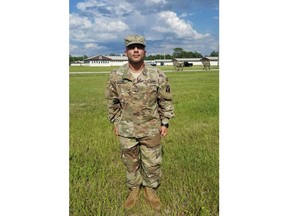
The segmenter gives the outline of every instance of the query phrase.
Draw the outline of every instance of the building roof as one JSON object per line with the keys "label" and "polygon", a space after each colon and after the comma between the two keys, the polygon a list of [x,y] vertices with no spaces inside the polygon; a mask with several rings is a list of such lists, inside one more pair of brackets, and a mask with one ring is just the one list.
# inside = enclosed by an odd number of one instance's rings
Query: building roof
{"label": "building roof", "polygon": [[85,58],[86,62],[88,60],[100,61],[98,60],[107,61],[128,61],[128,60],[127,56],[109,56],[99,55],[97,56],[93,56],[86,59]]}
{"label": "building roof", "polygon": [[186,62],[194,61],[192,62],[200,61],[201,58],[174,58],[178,61],[188,61]]}
{"label": "building roof", "polygon": [[218,59],[218,57],[205,57],[201,58],[174,58],[178,61],[182,61],[193,62],[202,61],[203,59],[207,59],[211,61],[217,61]]}

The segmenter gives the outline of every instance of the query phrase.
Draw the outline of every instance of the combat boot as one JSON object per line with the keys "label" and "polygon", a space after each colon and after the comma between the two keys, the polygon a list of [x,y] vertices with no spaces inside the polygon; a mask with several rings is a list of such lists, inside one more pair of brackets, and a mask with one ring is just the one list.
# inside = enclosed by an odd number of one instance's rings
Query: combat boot
{"label": "combat boot", "polygon": [[132,188],[130,193],[127,199],[126,199],[124,207],[127,209],[131,209],[136,203],[139,198],[140,192],[140,187],[135,187],[137,188]]}
{"label": "combat boot", "polygon": [[152,208],[156,210],[160,210],[161,205],[160,200],[156,194],[156,192],[153,188],[145,187],[144,190],[144,198],[148,201],[149,201],[150,204]]}

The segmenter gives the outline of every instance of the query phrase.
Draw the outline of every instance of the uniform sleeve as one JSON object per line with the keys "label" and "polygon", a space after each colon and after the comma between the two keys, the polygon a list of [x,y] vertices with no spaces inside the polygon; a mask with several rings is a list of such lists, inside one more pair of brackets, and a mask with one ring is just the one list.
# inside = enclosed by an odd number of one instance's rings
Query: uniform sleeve
{"label": "uniform sleeve", "polygon": [[159,88],[157,102],[158,100],[158,111],[160,116],[161,122],[161,123],[165,124],[169,122],[170,119],[174,117],[174,108],[173,104],[171,88],[167,78],[165,74],[162,72],[160,73],[159,74],[159,82],[160,86]]}
{"label": "uniform sleeve", "polygon": [[121,114],[121,106],[116,87],[115,82],[113,82],[113,75],[112,72],[107,83],[107,85],[105,91],[105,97],[107,101],[108,113],[108,119],[112,124],[113,122],[116,128],[118,125],[119,118]]}

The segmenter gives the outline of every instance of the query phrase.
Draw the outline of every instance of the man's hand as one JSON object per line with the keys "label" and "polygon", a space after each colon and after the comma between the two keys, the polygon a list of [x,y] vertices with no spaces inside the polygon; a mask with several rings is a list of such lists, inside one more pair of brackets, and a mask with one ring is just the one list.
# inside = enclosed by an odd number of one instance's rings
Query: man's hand
{"label": "man's hand", "polygon": [[160,133],[161,137],[165,137],[168,133],[168,128],[164,127],[166,126],[161,126],[160,129]]}
{"label": "man's hand", "polygon": [[117,137],[119,135],[118,132],[118,128],[116,127],[114,127],[114,133]]}

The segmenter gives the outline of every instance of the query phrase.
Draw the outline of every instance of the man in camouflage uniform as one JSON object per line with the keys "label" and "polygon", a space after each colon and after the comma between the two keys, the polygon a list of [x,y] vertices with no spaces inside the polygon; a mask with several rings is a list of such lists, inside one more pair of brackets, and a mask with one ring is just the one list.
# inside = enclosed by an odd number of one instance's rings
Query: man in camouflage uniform
{"label": "man in camouflage uniform", "polygon": [[173,62],[174,70],[179,71],[179,70],[183,71],[183,67],[184,65],[182,64],[185,64],[175,59],[173,59],[172,62]]}
{"label": "man in camouflage uniform", "polygon": [[174,117],[171,91],[168,79],[164,73],[158,69],[143,62],[146,54],[145,47],[145,40],[143,36],[132,35],[125,38],[126,49],[125,53],[128,58],[128,63],[112,71],[109,78],[105,94],[108,104],[108,117],[110,122],[114,124],[114,131],[120,142],[121,152],[121,159],[126,167],[127,185],[131,191],[125,203],[125,208],[130,209],[135,205],[139,197],[141,188],[144,187],[144,196],[155,210],[160,210],[160,200],[156,194],[156,189],[160,183],[162,158],[162,147],[160,143],[161,137],[166,136],[168,132],[169,120]]}

